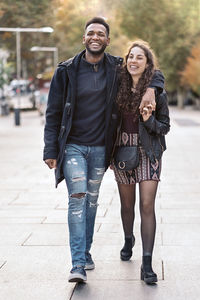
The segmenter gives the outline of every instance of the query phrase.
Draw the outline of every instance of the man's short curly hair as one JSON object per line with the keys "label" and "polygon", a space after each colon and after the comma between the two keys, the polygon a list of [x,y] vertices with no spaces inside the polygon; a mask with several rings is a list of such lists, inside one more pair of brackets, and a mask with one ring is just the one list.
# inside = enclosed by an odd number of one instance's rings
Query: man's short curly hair
{"label": "man's short curly hair", "polygon": [[107,36],[109,36],[110,30],[108,23],[105,22],[104,18],[100,17],[95,17],[93,18],[88,21],[87,22],[85,25],[85,31],[87,27],[91,24],[92,24],[96,23],[101,24],[106,28]]}

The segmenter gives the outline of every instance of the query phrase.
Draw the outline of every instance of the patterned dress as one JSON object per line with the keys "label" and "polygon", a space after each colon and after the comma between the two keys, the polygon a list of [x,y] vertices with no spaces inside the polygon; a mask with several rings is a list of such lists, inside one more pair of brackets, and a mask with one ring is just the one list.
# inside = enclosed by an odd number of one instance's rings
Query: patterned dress
{"label": "patterned dress", "polygon": [[151,180],[160,181],[161,165],[161,159],[154,164],[151,163],[142,146],[140,142],[139,135],[139,119],[134,120],[133,114],[128,112],[124,112],[122,116],[122,125],[120,133],[117,142],[117,146],[129,146],[138,145],[139,149],[139,166],[135,169],[131,171],[125,171],[119,170],[115,167],[114,163],[112,164],[115,176],[116,182],[123,184],[133,184],[138,183],[142,181]]}

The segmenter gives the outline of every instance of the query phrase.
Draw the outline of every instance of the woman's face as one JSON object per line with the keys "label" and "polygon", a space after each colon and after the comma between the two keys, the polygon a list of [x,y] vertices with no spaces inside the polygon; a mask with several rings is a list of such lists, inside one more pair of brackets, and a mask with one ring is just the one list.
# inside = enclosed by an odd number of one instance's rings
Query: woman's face
{"label": "woman's face", "polygon": [[132,48],[129,54],[127,61],[127,69],[131,76],[140,78],[145,69],[147,65],[147,59],[144,52],[141,48],[136,46],[137,47]]}

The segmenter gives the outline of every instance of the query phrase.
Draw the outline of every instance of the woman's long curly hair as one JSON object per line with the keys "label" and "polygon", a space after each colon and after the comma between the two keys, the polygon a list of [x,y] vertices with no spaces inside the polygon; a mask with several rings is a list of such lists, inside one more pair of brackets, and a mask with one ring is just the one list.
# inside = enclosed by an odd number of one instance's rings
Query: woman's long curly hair
{"label": "woman's long curly hair", "polygon": [[[121,68],[120,84],[119,89],[116,100],[120,111],[127,112],[133,112],[136,118],[139,116],[139,108],[141,100],[147,89],[150,83],[156,68],[156,60],[155,56],[148,43],[142,40],[134,41],[127,54],[125,58],[125,65]],[[134,47],[138,47],[142,49],[147,59],[147,66],[140,78],[134,91],[132,91],[133,81],[131,76],[127,69],[127,62],[129,55],[131,51]]]}

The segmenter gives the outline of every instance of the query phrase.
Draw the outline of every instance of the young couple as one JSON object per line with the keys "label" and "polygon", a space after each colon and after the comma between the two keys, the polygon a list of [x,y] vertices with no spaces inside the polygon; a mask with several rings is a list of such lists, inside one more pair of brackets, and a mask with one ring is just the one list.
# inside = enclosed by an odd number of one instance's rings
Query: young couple
{"label": "young couple", "polygon": [[[141,230],[143,253],[141,271],[141,279],[148,283],[153,283],[157,281],[157,276],[152,269],[152,255],[155,235],[156,221],[154,207],[156,192],[161,170],[161,159],[162,153],[166,148],[164,135],[169,131],[169,115],[166,94],[164,90],[164,78],[161,72],[157,70],[154,54],[147,43],[143,41],[135,41],[130,48],[123,64],[123,59],[104,52],[110,41],[109,34],[109,25],[101,18],[94,18],[86,23],[83,41],[86,49],[72,58],[59,64],[55,72],[51,83],[46,113],[44,160],[50,169],[55,168],[56,185],[65,178],[68,191],[68,219],[72,268],[69,275],[69,282],[82,282],[87,280],[86,270],[94,269],[95,265],[90,253],[93,237],[99,190],[106,169],[111,165],[118,185],[121,202],[121,213],[125,242],[120,254],[121,260],[129,260],[132,255],[132,251],[135,241],[133,233],[135,197],[135,185],[139,182],[140,198]],[[114,165],[116,145],[125,147],[137,145],[139,152],[139,164],[135,169],[127,171],[120,170]]]}

